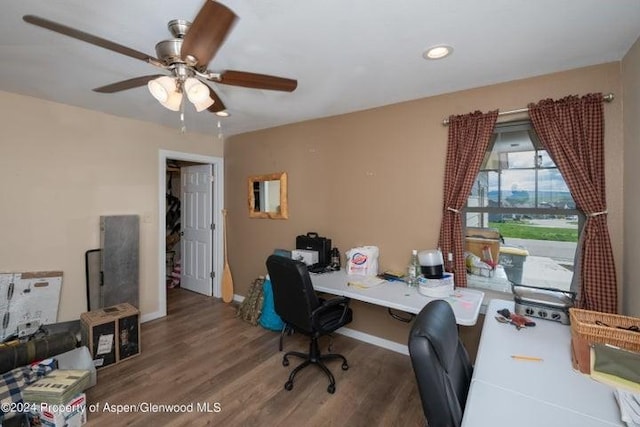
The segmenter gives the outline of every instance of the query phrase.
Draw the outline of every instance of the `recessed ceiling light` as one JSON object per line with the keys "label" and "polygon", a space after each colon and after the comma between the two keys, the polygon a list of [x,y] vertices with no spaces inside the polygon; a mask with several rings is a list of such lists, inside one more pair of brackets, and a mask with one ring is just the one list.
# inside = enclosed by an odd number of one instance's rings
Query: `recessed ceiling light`
{"label": "recessed ceiling light", "polygon": [[430,48],[423,53],[423,58],[432,60],[444,58],[448,56],[453,52],[453,47],[446,45],[439,45]]}

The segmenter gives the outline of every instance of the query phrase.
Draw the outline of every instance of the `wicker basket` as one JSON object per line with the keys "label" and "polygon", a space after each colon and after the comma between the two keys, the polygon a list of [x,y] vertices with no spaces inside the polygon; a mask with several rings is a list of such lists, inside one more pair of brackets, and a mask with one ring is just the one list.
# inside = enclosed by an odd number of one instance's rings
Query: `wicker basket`
{"label": "wicker basket", "polygon": [[633,326],[640,326],[640,318],[605,313],[574,308],[570,308],[571,333],[572,337],[572,359],[574,367],[584,373],[590,373],[590,345],[597,343],[608,344],[640,353],[640,332],[624,329]]}
{"label": "wicker basket", "polygon": [[[570,310],[571,329],[572,335],[576,334],[586,339],[592,343],[598,343],[609,344],[633,351],[640,352],[640,332],[633,331],[626,329],[621,329],[618,327],[627,328],[634,326],[640,327],[640,318],[604,313],[593,311],[571,308]],[[596,324],[597,321],[602,324]]]}

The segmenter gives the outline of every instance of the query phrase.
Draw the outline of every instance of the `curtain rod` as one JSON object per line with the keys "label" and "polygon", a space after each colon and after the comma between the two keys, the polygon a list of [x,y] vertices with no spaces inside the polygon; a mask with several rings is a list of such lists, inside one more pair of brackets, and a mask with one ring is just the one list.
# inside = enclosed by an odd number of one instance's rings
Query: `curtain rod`
{"label": "curtain rod", "polygon": [[[524,113],[529,111],[529,108],[521,108],[519,109],[511,110],[498,113],[498,116],[510,115],[513,114]],[[610,94],[603,95],[603,100],[607,102],[610,102],[614,100],[614,94],[612,93],[608,93]],[[444,125],[442,126],[448,126],[449,122],[449,118],[443,120],[442,124]]]}

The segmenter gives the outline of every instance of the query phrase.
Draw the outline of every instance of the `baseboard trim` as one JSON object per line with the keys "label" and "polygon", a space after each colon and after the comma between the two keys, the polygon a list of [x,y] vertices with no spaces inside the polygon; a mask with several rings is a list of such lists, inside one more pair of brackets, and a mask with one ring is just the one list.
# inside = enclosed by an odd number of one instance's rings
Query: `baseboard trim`
{"label": "baseboard trim", "polygon": [[[374,345],[396,352],[409,356],[408,347],[399,343],[362,332],[345,327],[337,329],[336,333]],[[241,295],[234,295],[234,301],[241,303],[245,297]]]}
{"label": "baseboard trim", "polygon": [[400,344],[396,342],[365,333],[355,330],[348,328],[344,327],[337,330],[336,333],[343,335],[374,345],[396,352],[407,355],[409,355],[408,346]]}
{"label": "baseboard trim", "polygon": [[[399,353],[409,355],[409,347],[390,340],[385,339],[349,328],[340,328],[335,332],[341,335],[371,344]],[[233,295],[233,301],[240,302],[244,301],[244,296],[240,295]]]}
{"label": "baseboard trim", "polygon": [[[369,334],[345,327],[337,329],[336,333],[346,336],[399,353],[406,355],[409,355],[407,344],[405,345]],[[141,321],[142,323],[166,316],[159,311],[158,311],[141,316]],[[246,298],[241,295],[234,294],[233,301],[240,303]]]}
{"label": "baseboard trim", "polygon": [[141,315],[140,320],[141,323],[145,323],[149,321],[155,320],[166,316],[166,313],[162,313],[160,310],[154,312]]}

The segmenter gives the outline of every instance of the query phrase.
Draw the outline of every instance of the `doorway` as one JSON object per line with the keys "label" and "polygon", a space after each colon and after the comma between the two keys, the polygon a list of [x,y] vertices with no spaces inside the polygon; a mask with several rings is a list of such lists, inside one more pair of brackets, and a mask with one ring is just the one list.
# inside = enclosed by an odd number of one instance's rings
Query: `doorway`
{"label": "doorway", "polygon": [[[224,182],[223,158],[164,150],[160,150],[158,168],[158,267],[158,311],[145,316],[148,320],[166,316],[167,310],[167,285],[166,281],[167,273],[167,255],[165,242],[167,238],[167,224],[166,220],[167,206],[166,198],[167,190],[167,161],[184,162],[191,164],[208,165],[212,172],[213,180],[210,200],[212,217],[211,232],[211,238],[207,244],[211,247],[203,249],[208,255],[213,275],[208,281],[213,297],[221,297],[221,280],[223,265],[222,229],[223,225],[222,217]],[[183,204],[181,209],[190,209],[188,204]],[[187,210],[183,215],[192,215]],[[189,254],[182,254],[183,257]]]}

